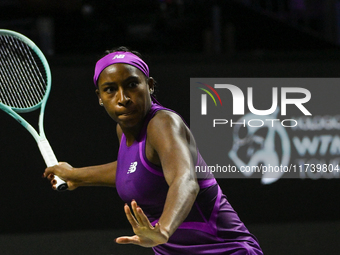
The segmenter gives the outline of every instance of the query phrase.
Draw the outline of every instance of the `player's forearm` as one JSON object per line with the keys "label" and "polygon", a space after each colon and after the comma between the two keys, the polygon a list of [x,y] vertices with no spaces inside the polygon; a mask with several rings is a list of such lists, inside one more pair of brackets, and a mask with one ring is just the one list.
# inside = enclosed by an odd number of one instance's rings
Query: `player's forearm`
{"label": "player's forearm", "polygon": [[186,179],[184,178],[180,178],[174,181],[169,188],[166,201],[162,215],[159,221],[161,229],[165,233],[170,237],[174,233],[181,223],[185,220],[189,213],[193,205],[199,191],[199,187],[196,180],[190,178]]}
{"label": "player's forearm", "polygon": [[94,166],[79,168],[74,168],[72,175],[72,178],[74,182],[75,182],[77,186],[106,186],[115,187],[115,178],[117,163],[117,161],[114,162],[102,165]]}

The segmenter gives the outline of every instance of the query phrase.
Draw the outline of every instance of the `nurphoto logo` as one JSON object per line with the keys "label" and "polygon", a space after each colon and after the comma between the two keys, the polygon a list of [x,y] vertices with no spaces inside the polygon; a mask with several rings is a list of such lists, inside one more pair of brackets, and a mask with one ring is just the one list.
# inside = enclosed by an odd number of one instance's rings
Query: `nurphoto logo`
{"label": "nurphoto logo", "polygon": [[[281,87],[281,115],[286,115],[286,109],[288,104],[294,105],[305,115],[312,115],[306,108],[303,104],[308,102],[311,98],[311,94],[310,91],[304,88],[294,87]],[[230,91],[232,95],[233,101],[233,115],[244,115],[245,113],[244,107],[245,97],[241,89],[235,85],[229,84],[215,84],[213,89],[209,84],[200,83],[211,89],[219,99],[221,105],[222,107],[222,102],[220,96],[214,88],[220,89],[226,89]],[[247,102],[248,108],[250,112],[256,115],[269,115],[275,112],[278,106],[278,88],[273,86],[272,90],[272,98],[268,98],[272,103],[270,109],[262,110],[255,109],[253,101],[253,88],[248,86],[247,91]],[[201,115],[207,115],[207,98],[206,94],[201,94]],[[288,98],[288,93],[297,93],[305,96],[302,98]],[[216,106],[216,100],[210,92],[202,88],[198,88],[209,94]]]}
{"label": "nurphoto logo", "polygon": [[[271,97],[265,99],[266,101],[271,102],[271,107],[268,109],[255,109],[254,102],[253,87],[247,87],[247,104],[249,112],[258,116],[269,116],[281,109],[281,116],[287,116],[287,105],[293,105],[298,109],[306,116],[312,116],[311,112],[303,105],[311,100],[311,93],[308,89],[299,87],[280,87],[280,96],[279,98],[278,87],[272,87]],[[245,96],[242,90],[238,86],[230,84],[214,84],[214,87],[202,82],[196,82],[203,85],[207,88],[198,87],[198,88],[206,93],[201,95],[201,115],[207,115],[208,111],[207,94],[211,97],[216,107],[217,105],[216,100],[213,94],[208,89],[212,91],[218,99],[222,107],[222,102],[220,94],[224,93],[231,93],[232,99],[232,113],[234,116],[239,115],[245,115]],[[235,125],[239,125],[255,127],[262,127],[267,122],[271,123],[271,127],[274,127],[274,123],[280,121],[282,126],[285,127],[295,127],[299,123],[294,119],[286,119],[282,120],[276,119],[265,119],[261,118],[255,119],[250,119],[246,122],[245,118],[240,122],[236,122],[232,119],[229,120],[224,118],[214,118],[212,124],[213,128],[219,125],[224,125],[229,123],[231,128]],[[294,94],[295,98],[288,96]],[[278,103],[280,97],[280,107]],[[230,102],[226,107],[230,107]],[[216,90],[219,90],[220,95]]]}

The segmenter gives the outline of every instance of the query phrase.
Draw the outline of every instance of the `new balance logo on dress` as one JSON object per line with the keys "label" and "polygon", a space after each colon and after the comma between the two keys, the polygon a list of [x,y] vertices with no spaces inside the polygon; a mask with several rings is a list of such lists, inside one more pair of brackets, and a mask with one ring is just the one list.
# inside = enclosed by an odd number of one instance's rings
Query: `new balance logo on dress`
{"label": "new balance logo on dress", "polygon": [[132,173],[136,171],[137,162],[132,162],[127,173],[128,174]]}

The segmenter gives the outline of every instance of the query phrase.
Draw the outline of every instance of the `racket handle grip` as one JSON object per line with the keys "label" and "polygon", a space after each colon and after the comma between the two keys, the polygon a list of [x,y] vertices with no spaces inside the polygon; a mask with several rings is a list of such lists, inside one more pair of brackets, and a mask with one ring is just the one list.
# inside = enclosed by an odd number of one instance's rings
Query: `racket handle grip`
{"label": "racket handle grip", "polygon": [[[47,139],[43,139],[38,141],[38,146],[43,157],[47,166],[50,167],[58,164],[58,162],[54,153]],[[56,181],[56,190],[59,191],[63,191],[68,189],[68,186],[66,182],[55,175],[54,178]]]}

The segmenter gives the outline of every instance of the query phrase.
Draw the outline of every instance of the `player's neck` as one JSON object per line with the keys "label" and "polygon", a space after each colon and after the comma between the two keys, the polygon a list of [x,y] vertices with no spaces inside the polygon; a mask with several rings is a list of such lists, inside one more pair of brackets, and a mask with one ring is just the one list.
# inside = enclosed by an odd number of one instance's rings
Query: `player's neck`
{"label": "player's neck", "polygon": [[131,146],[134,142],[136,140],[137,140],[140,135],[141,129],[142,129],[142,125],[138,125],[138,126],[131,127],[129,128],[125,127],[123,128],[122,126],[122,130],[126,138],[126,144],[127,146]]}

